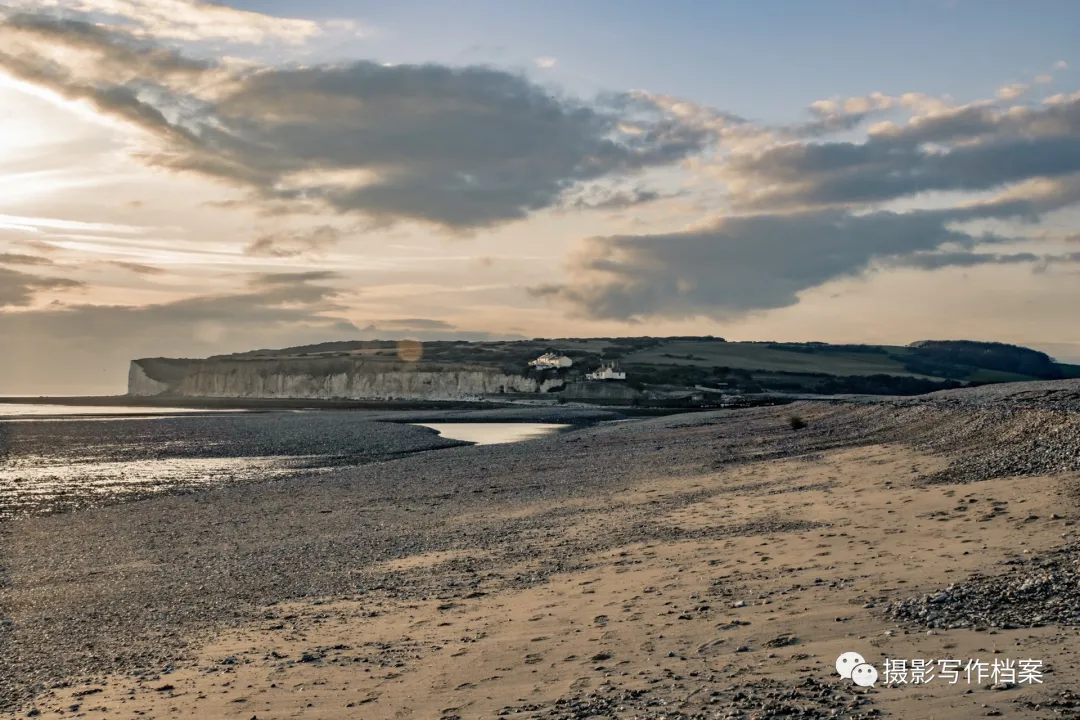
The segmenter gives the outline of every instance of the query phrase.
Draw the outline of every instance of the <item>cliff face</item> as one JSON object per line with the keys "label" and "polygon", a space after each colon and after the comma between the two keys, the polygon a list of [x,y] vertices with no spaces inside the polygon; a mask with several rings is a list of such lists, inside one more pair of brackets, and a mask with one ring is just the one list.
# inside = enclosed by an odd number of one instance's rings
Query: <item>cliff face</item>
{"label": "cliff face", "polygon": [[128,384],[128,394],[138,396],[152,396],[168,392],[170,388],[183,380],[193,363],[199,362],[185,359],[152,358],[132,361],[129,367]]}
{"label": "cliff face", "polygon": [[137,361],[132,361],[129,367],[127,395],[140,396],[149,396],[158,395],[166,392],[169,388],[169,384],[154,379],[149,376],[142,365]]}
{"label": "cliff face", "polygon": [[466,400],[502,393],[523,393],[545,392],[564,383],[559,379],[540,380],[506,373],[494,368],[449,366],[434,367],[401,363],[369,363],[346,360],[297,359],[272,360],[219,360],[189,361],[181,368],[176,365],[163,365],[160,359],[133,361],[129,374],[129,395],[152,395],[165,394],[193,397],[359,399],[415,399]]}

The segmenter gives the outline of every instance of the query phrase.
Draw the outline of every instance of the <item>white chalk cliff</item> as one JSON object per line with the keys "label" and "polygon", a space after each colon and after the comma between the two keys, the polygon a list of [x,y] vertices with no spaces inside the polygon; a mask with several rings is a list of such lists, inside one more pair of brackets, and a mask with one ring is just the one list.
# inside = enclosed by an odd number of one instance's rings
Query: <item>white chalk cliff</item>
{"label": "white chalk cliff", "polygon": [[156,358],[132,361],[129,375],[128,394],[141,396],[165,394],[192,397],[245,398],[382,399],[468,400],[503,393],[528,393],[545,392],[563,385],[562,379],[540,379],[507,373],[495,368],[451,366],[433,367],[403,363],[367,363],[363,361],[290,358],[257,360],[173,360]]}

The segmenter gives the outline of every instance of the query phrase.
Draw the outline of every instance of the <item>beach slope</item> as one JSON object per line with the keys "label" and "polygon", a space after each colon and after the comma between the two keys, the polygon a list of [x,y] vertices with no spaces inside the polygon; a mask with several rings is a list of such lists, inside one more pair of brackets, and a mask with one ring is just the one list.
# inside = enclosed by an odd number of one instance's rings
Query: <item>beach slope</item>
{"label": "beach slope", "polygon": [[[557,718],[1069,717],[1075,706],[1077,627],[1080,621],[1075,524],[1080,438],[1076,387],[1058,383],[920,399],[711,412],[602,425],[512,445],[450,448],[310,478],[231,488],[4,524],[0,688],[11,716],[64,717]],[[975,675],[913,684],[909,673],[864,689],[835,675],[834,662],[842,652],[858,652],[883,675],[884,660],[1039,661],[1039,682]],[[793,413],[806,425],[792,430]]]}

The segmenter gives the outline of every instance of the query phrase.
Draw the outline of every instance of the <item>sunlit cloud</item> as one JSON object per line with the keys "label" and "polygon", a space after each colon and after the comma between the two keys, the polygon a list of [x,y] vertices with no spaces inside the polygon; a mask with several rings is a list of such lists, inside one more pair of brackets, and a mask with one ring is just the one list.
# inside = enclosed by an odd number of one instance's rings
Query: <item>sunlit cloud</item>
{"label": "sunlit cloud", "polygon": [[21,230],[38,233],[48,230],[93,231],[117,234],[125,234],[136,235],[146,232],[147,228],[118,224],[86,222],[53,218],[33,217],[26,217],[0,214],[0,229],[10,229]]}
{"label": "sunlit cloud", "polygon": [[552,81],[564,75],[565,58],[525,56],[514,68],[409,62],[410,53],[372,43],[360,61],[286,63],[285,59],[327,58],[339,40],[371,33],[364,21],[314,21],[182,0],[41,0],[0,14],[0,253],[8,301],[0,329],[42,349],[92,325],[99,335],[64,346],[122,363],[137,354],[206,353],[361,336],[366,331],[442,337],[484,325],[488,332],[623,333],[629,323],[650,323],[649,332],[707,332],[773,317],[797,317],[843,284],[849,297],[898,274],[930,283],[967,271],[1013,277],[1044,267],[1046,283],[1065,282],[1077,263],[1062,249],[1041,247],[1056,221],[1060,237],[1080,198],[1080,95],[1063,85],[1067,63],[1009,75],[1032,84],[990,85],[989,97],[972,99],[920,92],[865,92],[825,86],[817,101],[770,122],[753,119],[759,107],[716,107],[654,88],[577,95]]}
{"label": "sunlit cloud", "polygon": [[995,95],[999,100],[1011,101],[1021,97],[1027,90],[1029,86],[1022,84],[1013,84],[1000,88]]}
{"label": "sunlit cloud", "polygon": [[270,41],[279,41],[290,44],[303,44],[328,32],[347,33],[356,36],[364,35],[364,26],[353,20],[337,19],[322,23],[304,19],[277,17],[194,0],[34,0],[21,6],[26,10],[53,9],[98,15],[116,21],[133,33],[140,36],[185,41],[221,40],[242,44],[260,44]]}
{"label": "sunlit cloud", "polygon": [[140,263],[116,260],[102,261],[108,265],[132,272],[141,275],[153,275],[158,276],[168,274],[165,269]]}
{"label": "sunlit cloud", "polygon": [[456,68],[431,64],[387,66],[377,63],[238,69],[191,57],[168,47],[136,44],[125,30],[35,16],[17,16],[0,25],[0,40],[13,50],[0,50],[0,68],[131,126],[147,143],[134,157],[151,167],[198,175],[249,191],[250,201],[275,214],[350,214],[380,226],[409,221],[432,225],[452,233],[467,234],[526,219],[537,212],[562,206],[567,193],[586,183],[629,176],[675,164],[702,151],[716,139],[716,119],[685,104],[661,102],[645,94],[613,94],[589,100],[563,96],[520,75],[489,67]]}

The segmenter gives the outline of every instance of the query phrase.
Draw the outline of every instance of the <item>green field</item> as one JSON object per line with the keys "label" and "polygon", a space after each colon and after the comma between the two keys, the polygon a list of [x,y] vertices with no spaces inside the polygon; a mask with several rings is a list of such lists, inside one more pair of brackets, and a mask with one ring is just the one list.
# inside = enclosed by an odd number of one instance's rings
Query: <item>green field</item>
{"label": "green field", "polygon": [[[555,371],[572,383],[606,362],[616,361],[627,374],[627,383],[638,389],[660,386],[692,387],[700,384],[749,394],[770,391],[833,394],[857,393],[910,395],[964,385],[1080,377],[1080,365],[1059,365],[1043,353],[1013,345],[963,341],[930,341],[904,346],[832,345],[821,343],[731,342],[713,337],[625,337],[617,338],[566,338],[487,342],[441,341],[423,343],[422,359],[413,367],[438,368],[481,366],[519,374],[534,372],[528,362],[549,350],[573,358],[572,367]],[[260,350],[231,357],[238,360],[285,360],[293,357],[316,358],[350,367],[350,363],[401,364],[395,341],[346,341],[277,350]]]}
{"label": "green field", "polygon": [[[838,375],[863,375],[886,374],[917,377],[931,377],[906,371],[901,362],[885,354],[849,352],[826,352],[813,354],[774,349],[765,343],[698,343],[686,341],[678,341],[621,356],[623,365],[691,365],[703,367],[725,367],[773,372],[806,373],[822,373]],[[888,348],[902,354],[907,348]]]}

